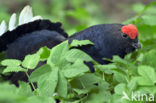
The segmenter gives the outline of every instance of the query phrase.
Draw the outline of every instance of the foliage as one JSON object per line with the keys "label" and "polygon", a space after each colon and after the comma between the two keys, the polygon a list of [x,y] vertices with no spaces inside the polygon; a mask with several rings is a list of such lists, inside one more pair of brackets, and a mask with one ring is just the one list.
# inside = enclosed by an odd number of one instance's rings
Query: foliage
{"label": "foliage", "polygon": [[[133,18],[126,21],[125,23],[132,23],[136,25],[138,29],[142,45],[142,49],[128,55],[123,59],[117,56],[113,56],[112,63],[105,65],[101,65],[97,63],[88,55],[82,51],[75,49],[70,49],[70,48],[89,44],[94,45],[88,41],[74,41],[70,46],[67,41],[66,41],[58,45],[51,50],[45,47],[41,48],[37,53],[31,55],[27,55],[23,61],[8,59],[1,61],[0,68],[0,73],[3,73],[3,75],[8,75],[8,73],[22,71],[26,73],[29,79],[29,83],[20,82],[19,88],[6,82],[1,80],[0,85],[0,102],[5,103],[33,103],[37,102],[42,103],[55,103],[55,99],[61,100],[61,103],[135,103],[139,101],[131,101],[132,93],[145,93],[149,96],[151,94],[156,95],[156,63],[155,65],[156,57],[156,24],[155,20],[156,16],[155,12],[147,12],[151,9],[156,11],[156,7],[152,5],[156,5],[156,1],[146,6],[137,6],[142,9],[136,9],[136,6],[134,6],[134,10],[140,10],[137,16]],[[91,61],[94,63],[95,73],[90,73],[89,69],[84,63],[84,61],[90,62]],[[77,10],[76,14],[69,12],[66,14],[71,15],[82,15],[78,13],[81,12],[83,16],[79,18],[81,19],[88,15],[83,15],[83,9],[82,11]],[[48,61],[43,65],[37,69],[37,64],[42,61]],[[36,69],[30,76],[27,73],[29,69]],[[37,90],[33,83],[37,81],[38,87]],[[52,8],[55,9],[63,9],[62,5],[60,4],[59,8]],[[32,92],[29,84],[31,84],[34,91]],[[4,53],[0,54],[0,58],[4,57]],[[145,103],[144,99],[138,103]],[[125,93],[128,99],[124,99]],[[4,70],[1,68],[5,66],[6,67]]]}

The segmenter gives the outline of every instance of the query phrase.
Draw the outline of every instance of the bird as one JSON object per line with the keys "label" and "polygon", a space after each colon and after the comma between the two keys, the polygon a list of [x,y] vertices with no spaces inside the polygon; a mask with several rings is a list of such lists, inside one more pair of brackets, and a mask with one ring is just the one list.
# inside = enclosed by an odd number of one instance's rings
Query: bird
{"label": "bird", "polygon": [[102,59],[105,58],[112,59],[113,56],[116,55],[120,56],[122,59],[127,54],[141,48],[141,45],[138,39],[139,35],[138,31],[135,25],[131,24],[127,25],[119,24],[101,24],[93,26],[92,26],[79,32],[74,34],[70,37],[67,39],[71,42],[73,40],[89,40],[95,44],[93,45],[83,46],[79,48],[88,54],[96,61],[101,64],[105,64],[110,63],[107,61]]}
{"label": "bird", "polygon": [[[29,22],[19,23],[21,24],[16,27],[11,27],[15,29],[13,29],[9,30],[1,35],[0,38],[0,52],[2,51],[6,51],[6,57],[10,59],[16,59],[23,60],[26,55],[31,54],[32,54],[38,51],[41,47],[46,46],[51,49],[62,42],[68,40],[69,44],[74,40],[89,40],[95,44],[93,45],[88,45],[82,46],[77,48],[85,52],[89,55],[97,62],[100,64],[107,64],[110,62],[105,60],[102,58],[106,58],[113,59],[111,58],[115,55],[121,56],[119,57],[124,58],[125,55],[134,51],[141,48],[141,44],[139,42],[139,34],[136,26],[132,24],[125,25],[121,24],[114,23],[112,24],[100,24],[89,27],[79,32],[74,33],[72,36],[68,37],[68,35],[65,31],[65,30],[61,28],[61,23],[54,23],[49,20],[41,19],[33,20],[32,22],[29,18]],[[18,80],[22,80],[27,81],[27,77],[23,74],[20,72],[13,75],[12,74],[11,81],[16,85],[18,85]],[[84,63],[90,67],[92,72],[94,72],[93,65],[93,63],[87,62],[89,63]]]}

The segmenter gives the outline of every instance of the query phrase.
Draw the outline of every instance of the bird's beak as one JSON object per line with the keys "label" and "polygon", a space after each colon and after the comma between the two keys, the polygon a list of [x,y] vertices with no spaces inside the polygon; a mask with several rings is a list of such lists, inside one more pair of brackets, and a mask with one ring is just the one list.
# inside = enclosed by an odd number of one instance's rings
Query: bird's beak
{"label": "bird's beak", "polygon": [[132,46],[136,49],[141,49],[141,45],[138,41],[137,43],[133,43]]}

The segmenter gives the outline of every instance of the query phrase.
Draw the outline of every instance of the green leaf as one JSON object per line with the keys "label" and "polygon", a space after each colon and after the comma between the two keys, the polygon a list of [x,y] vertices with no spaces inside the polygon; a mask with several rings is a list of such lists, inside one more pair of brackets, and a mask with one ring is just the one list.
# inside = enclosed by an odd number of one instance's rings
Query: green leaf
{"label": "green leaf", "polygon": [[103,81],[100,77],[95,75],[96,74],[89,73],[85,73],[87,74],[80,76],[78,79],[77,77],[78,81],[76,81],[80,84],[78,85],[81,85],[82,88],[89,88],[95,86],[94,84],[99,83],[102,81]]}
{"label": "green leaf", "polygon": [[131,91],[132,91],[136,89],[137,88],[137,84],[136,80],[132,78],[128,84],[127,86],[130,92]]}
{"label": "green leaf", "polygon": [[115,70],[114,75],[114,79],[120,83],[126,83],[127,81],[127,75],[119,71],[116,72]]}
{"label": "green leaf", "polygon": [[25,96],[21,95],[20,95],[16,93],[17,87],[16,89],[15,85],[11,85],[8,83],[0,83],[0,92],[1,90],[0,95],[0,101],[1,103],[5,103],[6,102],[7,103],[9,101],[13,101],[13,103],[16,103],[18,98],[21,98]]}
{"label": "green leaf", "polygon": [[[109,103],[135,103],[135,102],[129,101],[126,99],[122,99],[123,95],[115,94],[114,93],[111,97],[111,102]],[[137,103],[138,102],[136,102],[136,103]]]}
{"label": "green leaf", "polygon": [[[155,64],[156,58],[156,50],[154,49],[153,49],[149,51],[144,53],[144,57],[142,63],[142,64],[147,65],[149,65],[153,67],[156,67],[156,62]],[[156,71],[156,68],[155,69]]]}
{"label": "green leaf", "polygon": [[41,57],[37,54],[32,54],[34,55],[27,55],[22,63],[22,66],[28,69],[33,69],[38,65],[40,58]]}
{"label": "green leaf", "polygon": [[156,72],[153,70],[155,69],[149,66],[139,66],[138,69],[138,73],[144,77],[148,77],[148,79],[154,82],[156,82],[156,78],[155,80],[156,76]]}
{"label": "green leaf", "polygon": [[62,71],[63,71],[65,77],[70,78],[77,77],[75,76],[82,75],[84,73],[89,71],[89,68],[84,64],[82,60],[78,59],[79,60],[76,60],[74,64],[66,66]]}
{"label": "green leaf", "polygon": [[28,96],[33,96],[33,93],[29,84],[29,83],[19,81],[18,84],[19,82],[19,87],[17,91],[17,94],[22,94],[20,95],[24,94]]}
{"label": "green leaf", "polygon": [[[151,45],[153,42],[155,43],[153,40],[155,40],[155,36],[154,35],[156,34],[156,31],[155,28],[156,28],[156,25],[150,26],[150,25],[144,24],[143,20],[142,23],[140,23],[140,25],[138,23],[137,28],[138,28],[138,30],[141,35],[140,35],[140,38],[144,46],[147,46],[145,44],[148,41],[148,42],[152,42],[150,45]],[[146,42],[144,43],[144,42]],[[149,41],[150,40],[150,41]]]}
{"label": "green leaf", "polygon": [[29,80],[33,82],[37,82],[41,77],[47,75],[48,73],[52,71],[50,66],[48,64],[44,64],[46,65],[43,65],[38,68],[34,71],[32,73],[30,76]]}
{"label": "green leaf", "polygon": [[139,86],[138,89],[138,91],[142,91],[147,93],[145,94],[155,94],[156,92],[156,86]]}
{"label": "green leaf", "polygon": [[67,63],[68,62],[64,59],[65,57],[65,55],[69,49],[68,44],[68,42],[66,41],[62,43],[53,48],[50,52],[50,55],[47,61],[47,65],[48,64],[52,66],[56,65],[57,66],[61,68],[65,66]]}
{"label": "green leaf", "polygon": [[146,85],[150,86],[151,85],[155,85],[156,81],[155,77],[156,79],[156,72],[153,70],[155,69],[149,66],[139,66],[138,69],[138,73],[142,76],[136,77],[136,79],[138,84],[141,85]]}
{"label": "green leaf", "polygon": [[105,72],[107,74],[112,74],[114,69],[116,69],[117,68],[115,64],[109,64],[105,65],[95,65],[94,67],[100,70],[101,71]]}
{"label": "green leaf", "polygon": [[128,65],[128,62],[127,61],[123,59],[118,56],[113,56],[113,62],[125,65]]}
{"label": "green leaf", "polygon": [[126,89],[126,85],[123,83],[119,84],[114,88],[116,89],[114,89],[116,94],[118,94],[122,95],[124,90],[125,93]]}
{"label": "green leaf", "polygon": [[12,66],[10,67],[9,65],[8,67],[4,69],[3,73],[14,72],[20,72],[21,71],[26,72],[27,70],[19,66],[14,66],[16,67]]}
{"label": "green leaf", "polygon": [[54,68],[53,67],[52,72],[47,73],[41,76],[37,83],[38,83],[38,88],[40,92],[40,95],[45,96],[52,97],[55,91],[58,81],[58,68],[56,68],[58,67]]}
{"label": "green leaf", "polygon": [[72,49],[69,51],[68,52],[66,55],[66,60],[71,61],[69,62],[73,62],[77,60],[78,59],[80,59],[84,61],[92,61],[93,60],[89,55],[82,51],[78,49]]}
{"label": "green leaf", "polygon": [[[31,96],[27,98],[25,99],[27,100],[22,100],[22,102],[17,102],[20,103],[56,103],[55,99],[53,97],[39,96]],[[17,103],[16,101],[15,103]]]}
{"label": "green leaf", "polygon": [[39,53],[41,61],[42,60],[46,60],[50,55],[50,49],[46,47],[44,47],[40,48],[40,50],[36,53]]}
{"label": "green leaf", "polygon": [[62,72],[59,72],[58,78],[57,91],[58,95],[65,98],[66,96],[67,98],[67,87],[68,89],[67,85],[67,81]]}
{"label": "green leaf", "polygon": [[4,60],[0,63],[4,66],[18,66],[22,63],[21,62],[20,60],[12,59],[6,59]]}
{"label": "green leaf", "polygon": [[142,62],[144,58],[144,54],[142,53],[140,53],[140,54],[136,60],[139,62]]}
{"label": "green leaf", "polygon": [[88,97],[87,101],[84,103],[109,103],[111,94],[109,93],[111,92],[101,90],[99,93],[93,93],[90,95]]}
{"label": "green leaf", "polygon": [[73,40],[71,44],[70,45],[70,46],[75,47],[79,46],[88,45],[89,44],[94,45],[93,42],[92,42],[88,40],[80,40],[82,41],[78,40]]}

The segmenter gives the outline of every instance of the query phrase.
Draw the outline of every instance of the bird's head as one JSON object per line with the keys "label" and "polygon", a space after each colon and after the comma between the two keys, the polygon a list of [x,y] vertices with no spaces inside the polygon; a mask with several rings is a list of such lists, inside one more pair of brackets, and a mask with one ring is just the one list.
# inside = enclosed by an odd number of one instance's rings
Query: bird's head
{"label": "bird's head", "polygon": [[[140,49],[141,48],[141,44],[139,42],[138,37],[139,39],[139,34],[137,29],[135,25],[131,24],[127,25],[123,25],[118,24],[114,25],[114,27],[112,27],[111,32],[107,35],[111,35],[109,37],[112,42],[113,43],[110,43],[113,49],[111,49],[111,51],[116,50],[119,52],[123,53],[121,54],[122,58],[124,55],[122,55],[122,54],[126,54],[132,52],[137,49]],[[114,30],[115,29],[117,30]]]}
{"label": "bird's head", "polygon": [[[141,48],[141,44],[140,44],[138,39],[139,35],[138,31],[136,27],[137,26],[135,26],[131,24],[124,26],[121,28],[121,30],[123,34],[123,38],[125,36],[126,38],[126,34],[128,36],[129,40],[127,41],[129,41],[131,46],[133,47],[131,48],[140,49]],[[128,50],[127,52],[129,52]]]}

